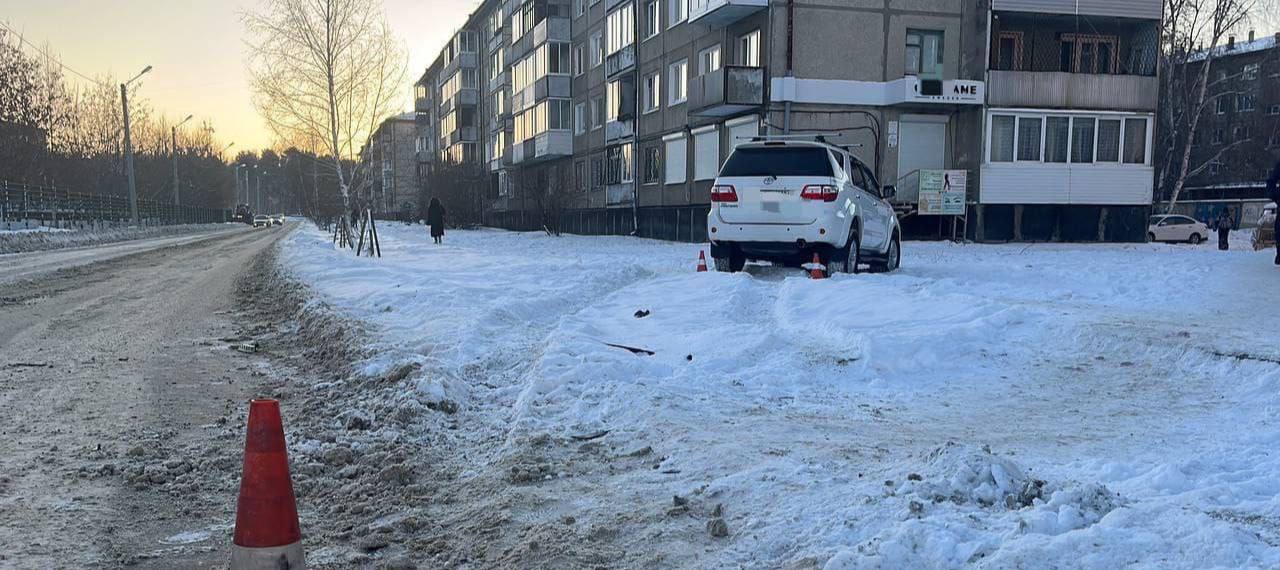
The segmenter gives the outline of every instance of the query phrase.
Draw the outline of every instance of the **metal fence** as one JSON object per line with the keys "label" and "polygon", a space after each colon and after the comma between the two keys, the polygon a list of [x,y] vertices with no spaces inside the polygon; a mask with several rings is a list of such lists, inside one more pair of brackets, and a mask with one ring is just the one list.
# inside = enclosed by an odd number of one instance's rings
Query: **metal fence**
{"label": "metal fence", "polygon": [[[563,233],[581,235],[629,235],[633,233],[637,218],[639,222],[638,236],[661,240],[698,243],[707,241],[707,217],[710,205],[643,207],[633,212],[631,208],[603,208],[570,210],[561,215],[560,228]],[[510,211],[489,213],[486,217],[486,225],[517,231],[535,231],[540,230],[537,214],[533,212]]]}
{"label": "metal fence", "polygon": [[[88,225],[110,225],[132,223],[128,197],[114,195],[77,193],[63,189],[0,181],[0,222],[11,226],[17,224],[56,227],[82,227]],[[139,223],[145,225],[161,225],[226,222],[232,219],[232,210],[189,206],[178,206],[160,201],[139,199],[138,204]]]}

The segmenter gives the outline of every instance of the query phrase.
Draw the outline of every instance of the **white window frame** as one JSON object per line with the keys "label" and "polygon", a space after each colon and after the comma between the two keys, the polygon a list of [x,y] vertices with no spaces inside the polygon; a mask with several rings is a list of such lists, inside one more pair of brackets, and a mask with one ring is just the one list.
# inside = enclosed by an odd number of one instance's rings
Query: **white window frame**
{"label": "white window frame", "polygon": [[[1152,163],[1152,144],[1154,115],[1117,112],[1072,113],[1038,112],[1025,110],[1003,109],[993,109],[988,112],[985,122],[984,164],[1004,167],[1021,164],[1040,164],[1085,167],[1100,165],[1104,167],[1150,167]],[[1013,162],[993,162],[991,152],[992,132],[995,115],[1015,117],[1013,140]],[[1097,158],[1099,129],[1097,125],[1100,120],[1120,120],[1120,154],[1118,162],[1099,162]],[[1071,160],[1075,131],[1073,124],[1075,118],[1094,118],[1092,162],[1075,162]],[[1036,118],[1041,119],[1039,160],[1019,160],[1018,156],[1021,134],[1020,123],[1023,118]],[[1049,118],[1068,118],[1066,144],[1067,162],[1047,161],[1048,122]],[[1127,134],[1130,119],[1141,119],[1145,120],[1144,145],[1144,158],[1142,163],[1125,162]]]}
{"label": "white window frame", "polygon": [[[682,184],[686,182],[688,177],[687,167],[688,145],[688,139],[682,132],[677,134],[664,136],[662,153],[665,157],[663,168],[662,184]],[[678,145],[680,152],[671,152],[673,145]],[[673,168],[678,164],[680,168]]]}
{"label": "white window frame", "polygon": [[[698,77],[704,76],[723,68],[722,50],[721,46],[718,42],[717,44],[710,46],[699,51],[698,58],[699,65],[698,68]],[[709,63],[712,68],[707,69],[708,63],[710,59],[715,59]]]}
{"label": "white window frame", "polygon": [[604,42],[604,35],[603,31],[598,31],[590,36],[589,42],[588,55],[590,59],[590,63],[589,67],[593,69],[602,65],[605,59],[604,54],[605,47]]}
{"label": "white window frame", "polygon": [[662,105],[661,84],[662,71],[658,71],[644,78],[643,93],[643,114],[650,114],[661,110]]}
{"label": "white window frame", "polygon": [[736,65],[750,67],[760,67],[761,54],[760,41],[762,31],[758,28],[738,37],[735,44],[735,57]]}
{"label": "white window frame", "polygon": [[[668,67],[668,87],[669,91],[668,100],[668,107],[685,103],[687,101],[688,87],[688,68],[689,60],[686,58],[672,63]],[[676,90],[678,86],[682,92],[678,94]]]}
{"label": "white window frame", "polygon": [[671,29],[687,21],[689,9],[689,0],[666,0],[668,8],[668,23],[667,28]]}
{"label": "white window frame", "polygon": [[575,135],[580,136],[587,132],[586,122],[587,116],[587,102],[577,102],[574,107],[575,127],[574,129]]}
{"label": "white window frame", "polygon": [[[695,159],[694,170],[694,182],[715,179],[718,175],[720,167],[720,133],[717,125],[710,125],[696,129],[691,132],[694,143],[694,155]],[[698,145],[699,140],[710,140],[715,147],[715,153],[705,152]],[[701,162],[699,158],[709,156],[711,162]],[[710,165],[705,168],[699,168],[703,165]]]}
{"label": "white window frame", "polygon": [[663,28],[661,17],[661,4],[663,0],[644,0],[643,12],[642,16],[645,28],[642,41],[650,39],[659,35]]}

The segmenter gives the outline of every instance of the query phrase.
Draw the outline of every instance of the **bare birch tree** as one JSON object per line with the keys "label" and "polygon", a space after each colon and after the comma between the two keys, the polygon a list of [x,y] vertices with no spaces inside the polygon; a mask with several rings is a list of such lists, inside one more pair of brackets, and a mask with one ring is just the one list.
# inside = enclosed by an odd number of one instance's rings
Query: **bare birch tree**
{"label": "bare birch tree", "polygon": [[379,0],[264,0],[258,9],[241,14],[248,35],[250,84],[254,94],[254,103],[271,130],[282,143],[327,155],[344,202],[349,204],[351,187],[358,172],[348,171],[360,147],[382,119],[397,110],[406,81],[407,54],[389,29]]}
{"label": "bare birch tree", "polygon": [[1191,163],[1193,139],[1203,113],[1211,102],[1207,100],[1214,59],[1221,54],[1225,38],[1248,20],[1257,0],[1164,0],[1164,16],[1161,33],[1163,74],[1161,84],[1163,106],[1160,118],[1164,156],[1158,180],[1169,196],[1168,211],[1172,212],[1188,178],[1204,170],[1217,156],[1193,168]]}

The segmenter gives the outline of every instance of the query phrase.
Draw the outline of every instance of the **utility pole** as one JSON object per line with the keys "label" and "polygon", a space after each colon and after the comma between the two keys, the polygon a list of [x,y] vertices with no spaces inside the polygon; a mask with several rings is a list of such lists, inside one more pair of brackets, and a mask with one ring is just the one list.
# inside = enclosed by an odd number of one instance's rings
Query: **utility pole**
{"label": "utility pole", "polygon": [[178,165],[176,134],[177,129],[193,118],[193,115],[188,115],[184,120],[175,125],[171,129],[171,150],[173,165],[173,198],[175,206],[180,205]]}
{"label": "utility pole", "polygon": [[123,111],[125,158],[127,175],[129,187],[130,211],[132,222],[136,226],[139,222],[136,182],[134,166],[134,158],[131,139],[131,130],[129,108],[127,97],[128,85],[153,69],[149,64],[144,70],[132,79],[120,85]]}

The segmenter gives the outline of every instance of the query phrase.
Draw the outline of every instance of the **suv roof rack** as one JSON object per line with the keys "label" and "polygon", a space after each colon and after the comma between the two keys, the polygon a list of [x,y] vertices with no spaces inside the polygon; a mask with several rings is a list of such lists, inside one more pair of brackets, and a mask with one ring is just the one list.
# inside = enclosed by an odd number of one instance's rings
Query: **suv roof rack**
{"label": "suv roof rack", "polygon": [[763,135],[755,136],[751,138],[751,142],[774,141],[799,140],[813,140],[817,142],[829,144],[825,137],[830,136],[838,136],[842,133],[839,131],[832,131],[830,132],[797,133],[787,134]]}

